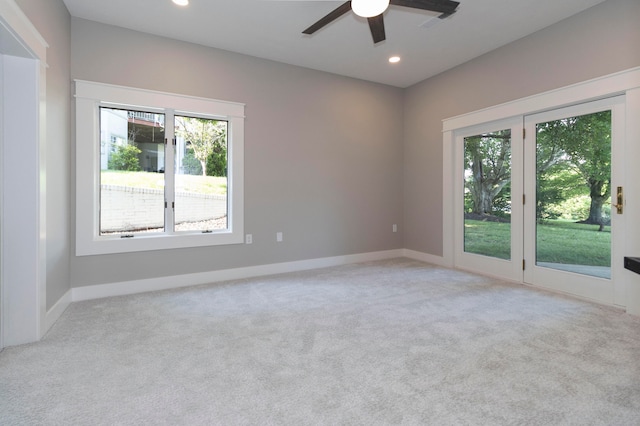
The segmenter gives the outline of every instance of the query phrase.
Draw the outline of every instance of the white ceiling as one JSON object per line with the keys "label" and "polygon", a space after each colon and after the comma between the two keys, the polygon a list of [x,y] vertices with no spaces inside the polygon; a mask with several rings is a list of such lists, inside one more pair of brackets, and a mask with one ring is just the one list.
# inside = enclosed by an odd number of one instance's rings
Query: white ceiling
{"label": "white ceiling", "polygon": [[[457,12],[446,20],[434,19],[432,13],[392,5],[384,14],[387,41],[374,45],[365,19],[350,12],[310,36],[300,32],[340,5],[343,1],[275,0],[190,0],[190,5],[185,8],[174,5],[170,0],[63,0],[73,16],[290,64],[400,87],[409,86],[534,32],[604,1],[600,0],[461,0]],[[399,64],[389,64],[386,59],[394,54],[403,57]]]}

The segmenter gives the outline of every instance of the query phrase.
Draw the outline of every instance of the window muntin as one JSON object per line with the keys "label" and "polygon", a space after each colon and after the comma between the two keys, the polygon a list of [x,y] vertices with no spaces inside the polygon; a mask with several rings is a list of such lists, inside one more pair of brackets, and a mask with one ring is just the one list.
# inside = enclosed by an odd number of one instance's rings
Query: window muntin
{"label": "window muntin", "polygon": [[[243,243],[243,217],[244,105],[234,103],[76,80],[76,255],[87,255]],[[138,159],[142,174],[151,176],[156,190],[164,188],[162,207],[163,223],[147,214],[143,216],[146,223],[142,226],[123,226],[120,230],[107,229],[106,214],[103,210],[107,195],[103,187],[107,179],[116,175],[109,170],[109,159],[119,146],[130,145],[137,146],[138,142],[131,143],[129,123],[125,132],[104,125],[103,115],[107,114],[127,116],[127,123],[135,119],[137,124],[146,126],[143,130],[152,130],[152,142],[140,139]],[[182,201],[185,176],[181,168],[186,146],[178,124],[179,119],[202,119],[217,126],[223,137],[226,150],[220,162],[226,169],[226,176],[216,176],[218,196],[227,199],[216,204],[222,208],[204,221],[199,220],[194,223],[189,216],[192,209]],[[186,196],[194,198],[204,195],[202,190],[189,187]]]}

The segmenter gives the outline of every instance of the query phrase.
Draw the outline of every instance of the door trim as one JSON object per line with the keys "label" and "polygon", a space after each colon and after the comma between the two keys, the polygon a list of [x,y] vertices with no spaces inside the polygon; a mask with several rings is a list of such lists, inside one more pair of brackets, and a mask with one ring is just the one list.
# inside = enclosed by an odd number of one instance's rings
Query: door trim
{"label": "door trim", "polygon": [[[2,318],[0,330],[3,335],[2,345],[10,346],[39,340],[46,331],[46,161],[45,153],[46,147],[46,52],[48,45],[14,0],[0,0],[0,33],[3,43],[0,49],[4,69],[3,88],[3,125],[2,129],[4,186],[2,190],[3,201],[1,241],[3,258],[2,278]],[[8,186],[9,181],[22,181],[23,187],[18,189]],[[20,140],[22,144],[19,148],[11,144],[12,140]]]}

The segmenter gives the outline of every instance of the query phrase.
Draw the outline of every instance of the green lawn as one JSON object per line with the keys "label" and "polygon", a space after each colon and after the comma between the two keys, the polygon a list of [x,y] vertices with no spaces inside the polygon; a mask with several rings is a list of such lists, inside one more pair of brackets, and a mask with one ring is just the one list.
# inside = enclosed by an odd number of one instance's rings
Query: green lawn
{"label": "green lawn", "polygon": [[[160,189],[164,189],[164,174],[160,173],[142,172],[135,172],[104,170],[101,173],[101,184],[106,185],[123,186],[139,188]],[[176,191],[181,192],[193,192],[202,194],[219,195],[226,195],[227,191],[227,178],[223,177],[184,175],[176,175]]]}
{"label": "green lawn", "polygon": [[466,252],[486,255],[503,259],[510,259],[510,223],[489,222],[473,220],[465,220],[465,230],[464,247]]}
{"label": "green lawn", "polygon": [[[547,221],[537,227],[537,262],[601,266],[610,266],[610,248],[611,230],[607,225],[602,233],[597,231],[598,225],[587,225],[559,220],[555,221]],[[470,220],[465,220],[465,251],[505,259],[510,259],[510,224]]]}

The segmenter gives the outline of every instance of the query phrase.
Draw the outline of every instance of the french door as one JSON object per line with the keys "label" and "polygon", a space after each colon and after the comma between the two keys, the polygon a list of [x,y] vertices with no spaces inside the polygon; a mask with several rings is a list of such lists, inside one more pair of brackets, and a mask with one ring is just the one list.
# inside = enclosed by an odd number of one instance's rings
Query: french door
{"label": "french door", "polygon": [[456,142],[455,185],[457,192],[455,203],[455,264],[466,269],[483,272],[492,275],[518,281],[522,281],[523,237],[523,205],[514,200],[521,199],[523,191],[523,168],[522,119],[515,118],[480,125],[457,132]]}
{"label": "french door", "polygon": [[621,274],[624,243],[622,224],[624,210],[623,159],[624,117],[624,97],[617,97],[524,117],[526,135],[524,152],[525,194],[531,194],[532,201],[525,204],[524,253],[525,257],[524,282],[572,294],[610,304],[624,305],[622,286],[615,286],[615,277]]}
{"label": "french door", "polygon": [[623,158],[624,98],[617,97],[473,127],[456,132],[456,181],[455,262],[457,266],[512,280],[592,299],[603,303],[624,305],[624,296],[621,286],[615,287],[615,277],[621,273],[624,242],[621,219],[624,212]]}

